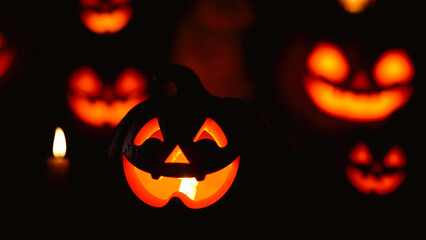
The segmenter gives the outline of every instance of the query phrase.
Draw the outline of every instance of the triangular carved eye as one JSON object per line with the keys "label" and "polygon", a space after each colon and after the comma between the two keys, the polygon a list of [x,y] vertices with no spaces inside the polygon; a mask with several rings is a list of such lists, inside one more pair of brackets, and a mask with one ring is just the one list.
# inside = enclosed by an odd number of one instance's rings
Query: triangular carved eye
{"label": "triangular carved eye", "polygon": [[384,87],[390,87],[394,85],[401,84],[406,84],[410,82],[414,74],[414,67],[412,62],[408,54],[404,50],[400,49],[391,49],[384,53],[377,61],[373,69],[373,74],[376,81],[379,86]]}
{"label": "triangular carved eye", "polygon": [[94,97],[98,96],[101,92],[103,87],[101,82],[96,74],[92,68],[84,66],[78,69],[74,72],[70,78],[70,87],[74,92],[90,96],[90,97]]}
{"label": "triangular carved eye", "polygon": [[145,141],[151,138],[155,138],[163,142],[164,140],[158,121],[158,118],[153,118],[144,125],[141,129],[136,136],[134,140],[134,144],[137,146],[141,146]]}
{"label": "triangular carved eye", "polygon": [[202,126],[196,135],[193,141],[194,142],[196,142],[205,139],[209,139],[215,142],[220,148],[224,148],[227,144],[227,139],[224,133],[220,127],[215,121],[210,118],[207,118]]}
{"label": "triangular carved eye", "polygon": [[384,166],[394,168],[400,168],[406,165],[406,158],[404,153],[402,149],[400,147],[396,146],[395,146],[391,148],[385,157],[384,162]]}
{"label": "triangular carved eye", "polygon": [[350,66],[345,55],[342,50],[333,44],[325,42],[321,42],[311,51],[307,58],[306,64],[309,71],[314,75],[325,78],[333,83],[338,84],[344,82],[348,74],[349,74]]}
{"label": "triangular carved eye", "polygon": [[351,162],[357,164],[363,165],[367,165],[371,164],[373,159],[372,158],[370,151],[368,148],[366,143],[362,142],[360,142],[353,148],[349,155]]}

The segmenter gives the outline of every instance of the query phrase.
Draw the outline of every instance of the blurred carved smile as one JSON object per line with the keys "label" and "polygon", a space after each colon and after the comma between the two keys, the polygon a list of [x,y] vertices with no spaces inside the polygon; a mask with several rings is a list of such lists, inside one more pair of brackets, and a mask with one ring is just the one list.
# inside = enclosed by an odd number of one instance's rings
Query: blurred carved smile
{"label": "blurred carved smile", "polygon": [[394,191],[401,185],[407,175],[403,172],[399,171],[391,174],[382,174],[378,177],[370,173],[369,174],[365,174],[360,170],[355,167],[349,166],[346,169],[347,176],[352,185],[358,190],[366,194],[370,194],[373,192],[378,195],[383,195],[388,194]]}
{"label": "blurred carved smile", "polygon": [[304,87],[311,101],[315,104],[317,108],[331,116],[342,119],[351,121],[368,122],[384,120],[397,110],[406,104],[412,94],[412,87],[408,86],[398,86],[390,88],[377,92],[356,92],[348,90],[344,90],[320,79],[310,76],[306,76],[303,81]]}

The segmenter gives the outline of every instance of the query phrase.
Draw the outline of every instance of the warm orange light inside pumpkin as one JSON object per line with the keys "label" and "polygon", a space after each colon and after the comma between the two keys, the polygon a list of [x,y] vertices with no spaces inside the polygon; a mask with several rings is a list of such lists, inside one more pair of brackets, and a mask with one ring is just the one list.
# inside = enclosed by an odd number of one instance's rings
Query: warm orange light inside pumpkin
{"label": "warm orange light inside pumpkin", "polygon": [[408,55],[404,50],[396,49],[392,49],[384,53],[377,61],[374,67],[373,72],[374,77],[378,85],[382,87],[389,87],[393,85],[400,84],[406,84],[410,82],[414,74],[414,67]]}
{"label": "warm orange light inside pumpkin", "polygon": [[15,55],[13,50],[11,49],[5,48],[6,44],[6,39],[2,36],[4,35],[0,34],[0,77],[1,77],[7,72],[11,65]]}
{"label": "warm orange light inside pumpkin", "polygon": [[153,118],[144,125],[141,129],[136,136],[134,140],[134,144],[137,146],[141,146],[147,139],[151,138],[155,138],[163,142],[164,140],[158,121],[158,118]]}
{"label": "warm orange light inside pumpkin", "polygon": [[[370,86],[365,74],[361,73],[357,74],[350,85],[358,89],[346,90],[334,85],[342,83],[346,80],[349,72],[349,65],[342,51],[335,45],[328,43],[319,43],[308,56],[306,64],[309,73],[303,80],[304,87],[311,101],[315,104],[317,108],[331,116],[345,120],[362,122],[379,121],[384,120],[398,109],[405,105],[412,95],[412,88],[409,86],[397,86],[379,91],[375,92],[357,92],[353,90],[369,90],[365,88]],[[408,83],[413,75],[413,67],[406,54],[404,55],[401,51],[389,50],[378,61],[374,69],[376,80],[379,85],[389,87],[398,83]]]}
{"label": "warm orange light inside pumpkin", "polygon": [[101,127],[108,125],[113,127],[117,125],[130,109],[147,98],[145,91],[147,81],[144,77],[138,70],[131,68],[126,68],[119,77],[113,86],[104,86],[93,70],[89,67],[81,67],[74,72],[70,78],[70,92],[67,97],[69,105],[76,116],[85,123],[97,127]]}
{"label": "warm orange light inside pumpkin", "polygon": [[315,76],[322,77],[336,84],[341,83],[345,80],[349,72],[350,67],[343,52],[336,46],[332,44],[328,43],[319,43],[310,53],[307,58],[307,67],[310,72]]}
{"label": "warm orange light inside pumpkin", "polygon": [[412,94],[412,89],[407,86],[400,86],[372,93],[364,92],[357,93],[350,90],[344,90],[318,79],[311,77],[307,77],[304,82],[305,89],[309,97],[318,109],[332,116],[346,120],[362,122],[377,121],[383,120],[390,116],[394,112],[406,104]]}
{"label": "warm orange light inside pumpkin", "polygon": [[221,128],[219,126],[215,121],[209,118],[207,118],[202,126],[196,135],[193,141],[194,142],[196,142],[205,139],[209,139],[214,141],[220,148],[224,148],[227,144],[227,139]]}
{"label": "warm orange light inside pumpkin", "polygon": [[371,3],[375,1],[373,0],[339,0],[339,2],[344,9],[348,12],[354,14],[360,13],[364,11],[367,6]]}
{"label": "warm orange light inside pumpkin", "polygon": [[[171,177],[161,176],[157,179],[153,179],[151,174],[140,169],[131,164],[123,153],[123,166],[127,181],[132,190],[136,195],[140,199],[147,204],[156,207],[162,207],[166,205],[172,197],[178,197],[187,207],[195,209],[207,207],[216,202],[226,193],[232,184],[236,176],[238,170],[240,158],[239,156],[230,164],[218,171],[212,173],[206,174],[203,181],[197,181],[195,177]],[[204,139],[209,139],[215,141],[221,149],[227,145],[227,140],[225,135],[220,127],[214,120],[207,118],[195,137],[194,142]],[[138,146],[142,145],[148,138],[155,138],[164,141],[157,118],[153,118],[143,126],[134,139],[134,144]],[[172,164],[190,164],[190,162],[184,154],[181,148],[177,145],[163,163]]]}
{"label": "warm orange light inside pumpkin", "polygon": [[362,165],[366,165],[371,164],[372,160],[372,157],[366,143],[362,142],[360,143],[358,143],[350,153],[350,158],[352,162],[358,164]]}
{"label": "warm orange light inside pumpkin", "polygon": [[97,11],[90,8],[101,7],[101,4],[96,1],[86,0],[82,0],[81,3],[83,7],[80,16],[83,23],[87,28],[93,32],[98,34],[115,33],[123,29],[127,25],[130,20],[133,13],[133,8],[127,4],[129,4],[129,0],[119,1],[111,1],[110,5],[117,4],[118,6],[114,8],[111,7],[111,10],[105,10]]}
{"label": "warm orange light inside pumpkin", "polygon": [[150,173],[148,173],[139,169],[130,163],[123,154],[123,165],[127,181],[132,190],[136,195],[140,199],[147,204],[154,207],[162,207],[166,205],[172,197],[178,197],[187,207],[195,209],[203,208],[211,205],[219,200],[228,190],[232,184],[236,176],[239,164],[239,157],[230,164],[217,172],[206,174],[204,180],[198,181],[194,178],[187,177],[179,178],[162,176],[157,180],[153,179]]}
{"label": "warm orange light inside pumpkin", "polygon": [[383,173],[381,165],[377,162],[372,164],[371,154],[366,144],[362,142],[356,145],[349,155],[352,164],[367,166],[371,166],[369,172],[365,172],[357,167],[349,164],[346,168],[346,173],[351,184],[359,191],[366,194],[374,193],[378,195],[383,195],[388,194],[394,191],[402,184],[405,179],[406,175],[405,171],[399,169],[406,165],[406,160],[405,155],[401,148],[397,146],[392,147],[383,160],[383,166],[389,168],[393,168],[398,169],[391,173]]}
{"label": "warm orange light inside pumpkin", "polygon": [[389,152],[385,157],[383,165],[387,167],[400,168],[404,167],[406,163],[406,158],[404,153],[400,147],[396,146],[395,146],[391,148]]}

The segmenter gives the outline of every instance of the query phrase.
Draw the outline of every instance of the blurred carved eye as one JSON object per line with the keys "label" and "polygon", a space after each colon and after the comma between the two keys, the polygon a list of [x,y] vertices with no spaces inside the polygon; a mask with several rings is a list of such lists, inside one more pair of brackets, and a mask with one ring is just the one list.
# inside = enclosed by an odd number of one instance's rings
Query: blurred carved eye
{"label": "blurred carved eye", "polygon": [[414,74],[414,67],[408,55],[404,50],[398,49],[392,49],[385,52],[377,61],[373,69],[373,74],[377,84],[382,87],[389,87],[393,85],[400,84],[405,84],[411,81]]}
{"label": "blurred carved eye", "polygon": [[354,147],[350,153],[349,157],[352,163],[358,164],[361,165],[368,165],[372,163],[372,157],[370,151],[367,146],[366,143],[362,142],[360,142]]}
{"label": "blurred carved eye", "polygon": [[196,142],[204,139],[208,139],[214,141],[220,148],[224,148],[227,144],[227,139],[224,133],[218,124],[213,120],[209,118],[207,118],[202,126],[196,135],[193,141],[194,142]]}
{"label": "blurred carved eye", "polygon": [[147,80],[146,79],[137,69],[133,68],[128,68],[123,71],[123,72],[119,77],[116,83],[115,84],[115,88],[118,95],[122,97],[126,97],[131,94],[134,93],[142,93],[142,92],[146,87]]}
{"label": "blurred carved eye", "polygon": [[159,140],[163,142],[164,140],[161,130],[159,125],[158,118],[153,118],[145,124],[137,134],[134,140],[134,144],[137,146],[141,146],[145,141],[151,138],[154,138]]}
{"label": "blurred carved eye", "polygon": [[102,84],[100,80],[98,78],[95,72],[89,67],[81,67],[74,72],[70,78],[70,87],[73,91],[74,92],[79,93],[90,96],[91,97],[95,97],[99,95],[102,91]]}
{"label": "blurred carved eye", "polygon": [[315,47],[307,57],[307,67],[311,74],[319,76],[324,78],[328,80],[333,83],[337,84],[341,83],[345,80],[348,75],[350,68],[349,64],[342,50],[336,46],[330,43],[318,43]]}
{"label": "blurred carved eye", "polygon": [[396,146],[395,146],[391,148],[388,153],[385,157],[383,165],[387,167],[400,168],[406,165],[406,158],[404,153],[400,147]]}

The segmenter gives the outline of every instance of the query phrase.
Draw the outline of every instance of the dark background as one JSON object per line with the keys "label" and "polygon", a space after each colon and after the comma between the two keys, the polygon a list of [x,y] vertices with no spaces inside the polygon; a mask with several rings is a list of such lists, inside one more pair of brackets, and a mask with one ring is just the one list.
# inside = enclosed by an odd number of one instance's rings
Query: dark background
{"label": "dark background", "polygon": [[[260,238],[290,238],[301,239],[318,237],[344,239],[389,239],[421,239],[425,237],[426,212],[425,163],[425,86],[424,82],[425,46],[425,4],[420,1],[376,1],[376,5],[359,15],[351,15],[343,11],[336,1],[251,1],[256,18],[242,39],[248,75],[254,81],[255,91],[250,104],[265,117],[273,133],[268,157],[257,160],[264,170],[262,174],[273,179],[269,184],[274,200],[265,211],[253,216],[253,222],[262,222],[256,232]],[[225,221],[227,199],[218,202],[213,210],[189,210],[174,202],[163,210],[152,210],[137,199],[123,182],[121,191],[109,184],[114,181],[123,181],[111,174],[107,156],[113,129],[93,129],[84,125],[72,116],[65,99],[67,77],[76,66],[87,64],[112,72],[121,70],[123,66],[133,65],[141,69],[150,77],[163,65],[169,63],[176,26],[194,1],[135,1],[133,18],[121,32],[110,35],[98,35],[88,31],[80,21],[78,1],[16,1],[0,2],[0,30],[8,39],[17,52],[16,60],[7,76],[7,84],[0,85],[0,143],[2,166],[0,170],[0,216],[1,220],[0,235],[9,238],[151,238],[155,237],[201,239],[227,236],[225,229],[239,229],[233,235],[242,237],[251,232],[238,217]],[[315,119],[305,119],[285,103],[277,86],[285,54],[299,37],[310,40],[328,38],[343,44],[354,42],[362,45],[366,58],[394,45],[407,49],[417,70],[413,82],[415,93],[408,104],[383,123],[370,125],[359,125],[336,122],[333,132],[313,123]],[[386,145],[399,144],[406,151],[408,162],[408,177],[399,190],[387,196],[370,196],[359,193],[347,181],[344,171],[348,150],[360,139]],[[67,156],[71,162],[67,188],[63,191],[45,185],[46,160],[51,154],[54,129],[59,125],[65,130],[68,147]],[[168,227],[180,214],[184,220],[207,223],[191,234],[176,227]],[[255,199],[260,206],[262,202],[261,191],[252,189],[246,197]]]}

